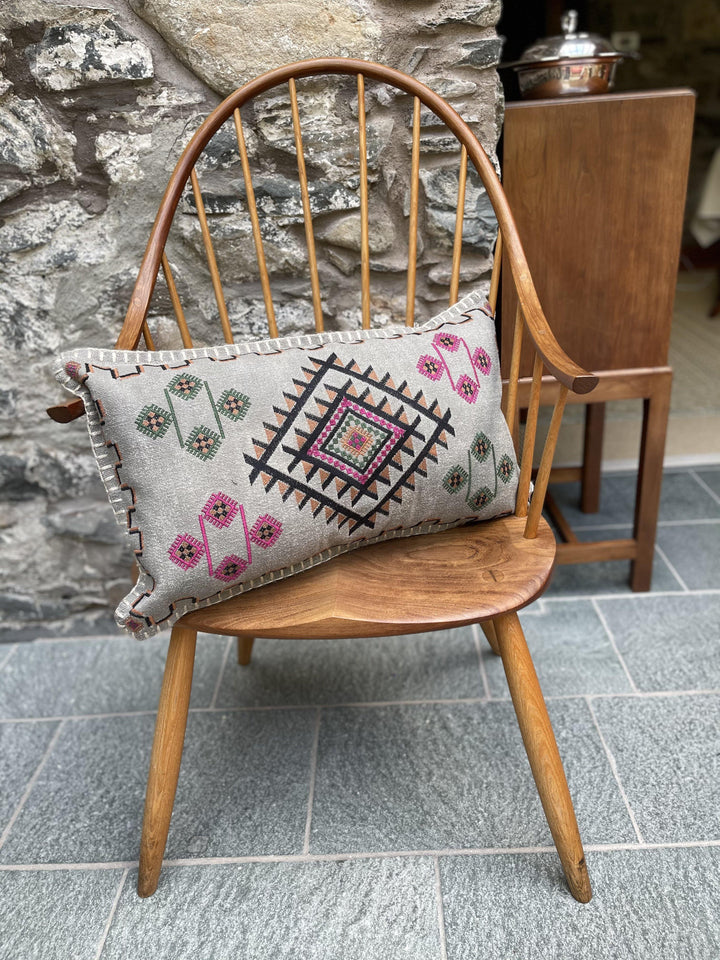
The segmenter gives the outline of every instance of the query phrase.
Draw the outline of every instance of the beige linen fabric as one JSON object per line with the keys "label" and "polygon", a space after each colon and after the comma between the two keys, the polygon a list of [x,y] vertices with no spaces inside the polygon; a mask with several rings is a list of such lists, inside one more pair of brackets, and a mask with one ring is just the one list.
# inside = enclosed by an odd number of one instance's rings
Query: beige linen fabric
{"label": "beige linen fabric", "polygon": [[345,551],[383,539],[431,532],[512,512],[517,484],[517,466],[510,436],[500,409],[501,384],[493,318],[480,295],[474,292],[421,327],[320,334],[173,352],[74,350],[62,355],[56,377],[84,400],[95,457],[118,521],[127,531],[140,569],[138,581],[116,610],[117,623],[141,639],[168,627],[186,612],[301,571]]}

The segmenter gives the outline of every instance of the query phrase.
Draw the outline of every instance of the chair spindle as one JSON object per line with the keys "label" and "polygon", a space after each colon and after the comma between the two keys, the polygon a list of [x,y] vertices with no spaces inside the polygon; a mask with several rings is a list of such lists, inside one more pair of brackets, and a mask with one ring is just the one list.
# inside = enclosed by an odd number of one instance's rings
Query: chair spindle
{"label": "chair spindle", "polygon": [[451,307],[458,299],[462,249],[462,241],[465,201],[467,173],[467,151],[464,144],[461,149],[455,227],[449,301]]}
{"label": "chair spindle", "polygon": [[544,364],[540,355],[536,351],[534,361],[532,382],[524,437],[523,442],[515,515],[519,517],[527,516],[530,485],[536,437],[542,377]]}
{"label": "chair spindle", "polygon": [[324,328],[318,272],[309,194],[300,123],[295,79],[291,78],[288,85],[290,94],[291,108],[299,178],[301,192],[306,240],[308,256],[316,332],[322,332]]}
{"label": "chair spindle", "polygon": [[554,406],[551,420],[545,442],[542,456],[535,482],[533,497],[528,512],[524,533],[524,537],[531,539],[536,536],[542,512],[556,445],[568,392],[567,386],[561,385],[557,399]]}
{"label": "chair spindle", "polygon": [[221,322],[225,342],[233,343],[233,336],[229,320],[228,313],[211,238],[204,205],[195,168],[193,167],[190,174],[193,193],[200,225],[213,288]]}
{"label": "chair spindle", "polygon": [[369,225],[368,202],[366,118],[365,105],[365,90],[363,74],[358,74],[357,80],[358,92],[359,153],[360,165],[361,236],[361,291],[362,313],[362,329],[370,329],[370,275],[369,252]]}
{"label": "chair spindle", "polygon": [[173,308],[177,325],[181,335],[183,346],[186,348],[192,348],[193,344],[182,306],[167,255],[163,252],[161,262],[163,272]]}
{"label": "chair spindle", "polygon": [[148,325],[147,320],[144,320],[142,326],[142,332],[145,343],[148,350],[151,351],[155,350],[155,345]]}
{"label": "chair spindle", "polygon": [[493,314],[495,314],[502,264],[503,245],[502,232],[498,228],[497,238],[495,247],[493,264],[488,301]]}
{"label": "chair spindle", "polygon": [[237,107],[233,113],[236,135],[246,191],[247,204],[250,216],[262,291],[265,305],[269,334],[273,338],[278,336],[278,332],[265,257],[254,191],[249,164],[240,111]]}
{"label": "chair spindle", "polygon": [[517,404],[519,372],[524,328],[524,321],[520,305],[518,305],[516,312],[509,378],[504,411],[506,421],[510,430],[516,452],[518,448],[518,415]]}
{"label": "chair spindle", "polygon": [[414,97],[411,172],[409,226],[406,316],[405,322],[407,326],[414,326],[416,278],[418,210],[419,190],[420,138],[420,117],[421,103],[419,97]]}

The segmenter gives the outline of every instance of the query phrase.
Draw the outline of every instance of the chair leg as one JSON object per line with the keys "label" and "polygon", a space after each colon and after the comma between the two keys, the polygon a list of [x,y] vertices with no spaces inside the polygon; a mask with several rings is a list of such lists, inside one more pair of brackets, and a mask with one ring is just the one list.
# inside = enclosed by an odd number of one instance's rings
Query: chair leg
{"label": "chair leg", "polygon": [[498,643],[497,636],[494,624],[492,620],[480,622],[481,628],[494,654],[500,656],[500,649]]}
{"label": "chair leg", "polygon": [[237,639],[237,660],[238,664],[245,666],[250,664],[254,641],[254,637],[238,636]]}
{"label": "chair leg", "polygon": [[150,897],[157,888],[176,792],[185,733],[191,688],[196,644],[196,631],[182,626],[173,627],[166,663],[158,710],[148,778],[140,851],[138,893],[140,897]]}
{"label": "chair leg", "polygon": [[584,903],[591,899],[592,892],[577,822],[562,763],[539,683],[517,614],[512,612],[494,618],[501,654],[510,692],[533,775],[570,890],[575,899]]}

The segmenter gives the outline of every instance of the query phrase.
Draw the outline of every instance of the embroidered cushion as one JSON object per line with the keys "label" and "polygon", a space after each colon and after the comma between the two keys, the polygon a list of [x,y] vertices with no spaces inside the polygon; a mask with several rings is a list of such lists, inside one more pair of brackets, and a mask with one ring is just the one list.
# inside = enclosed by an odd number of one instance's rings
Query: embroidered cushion
{"label": "embroidered cushion", "polygon": [[93,448],[111,504],[131,540],[140,571],[138,582],[116,610],[117,622],[140,639],[150,636],[188,612],[306,569],[345,551],[386,538],[427,533],[512,512],[517,484],[517,467],[511,439],[500,409],[501,386],[493,318],[479,295],[474,292],[421,327],[328,333],[173,352],[75,350],[62,356],[57,379],[84,400]]}

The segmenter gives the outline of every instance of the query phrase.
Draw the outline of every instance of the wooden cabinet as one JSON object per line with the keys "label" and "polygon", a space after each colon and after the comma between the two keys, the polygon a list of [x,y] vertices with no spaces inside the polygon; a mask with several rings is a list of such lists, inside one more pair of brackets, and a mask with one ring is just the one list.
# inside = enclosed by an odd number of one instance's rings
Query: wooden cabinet
{"label": "wooden cabinet", "polygon": [[[575,360],[601,377],[597,391],[579,401],[587,403],[585,465],[576,475],[583,479],[583,507],[597,510],[604,400],[642,396],[645,407],[634,537],[623,546],[576,545],[570,532],[570,549],[559,548],[558,562],[607,559],[620,553],[633,560],[633,588],[649,589],[671,380],[668,349],[683,220],[695,100],[694,92],[683,89],[544,100],[507,104],[504,131],[503,181],[543,308],[562,347]],[[516,305],[511,284],[505,286],[502,299],[503,337],[511,337]],[[529,378],[529,366],[520,372]]]}

